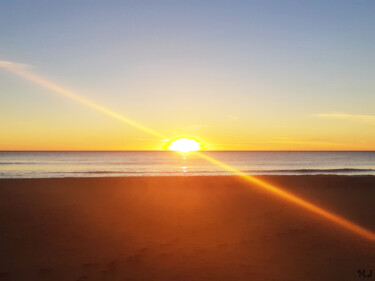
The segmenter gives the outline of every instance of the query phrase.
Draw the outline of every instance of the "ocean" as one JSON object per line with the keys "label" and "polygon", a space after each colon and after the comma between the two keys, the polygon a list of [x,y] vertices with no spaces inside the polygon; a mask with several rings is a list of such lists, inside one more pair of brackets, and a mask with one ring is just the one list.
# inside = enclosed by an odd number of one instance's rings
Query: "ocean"
{"label": "ocean", "polygon": [[[50,178],[73,177],[108,177],[131,176],[201,176],[230,175],[231,173],[218,166],[208,162],[193,153],[183,156],[175,152],[161,151],[84,152],[8,152],[2,151],[0,155],[0,178]],[[375,152],[354,152],[314,152],[236,151],[209,152],[204,153],[250,175],[309,175],[326,174],[349,175],[375,175]]]}

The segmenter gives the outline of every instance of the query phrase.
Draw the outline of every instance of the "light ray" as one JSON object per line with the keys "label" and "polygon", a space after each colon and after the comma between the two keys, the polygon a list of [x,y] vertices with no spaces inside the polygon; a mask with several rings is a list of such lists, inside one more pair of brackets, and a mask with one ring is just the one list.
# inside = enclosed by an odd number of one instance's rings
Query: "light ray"
{"label": "light ray", "polygon": [[295,204],[299,206],[323,217],[345,228],[366,238],[375,241],[375,234],[372,232],[346,219],[326,210],[303,199],[293,194],[265,181],[250,175],[244,173],[224,163],[206,155],[200,152],[195,153],[204,159],[233,173],[243,178],[248,182],[259,186],[277,196]]}
{"label": "light ray", "polygon": [[[320,216],[336,224],[341,226],[350,231],[370,240],[374,241],[375,237],[374,233],[346,219],[326,210],[276,186],[258,178],[246,174],[220,161],[206,155],[200,152],[194,152],[204,159],[239,176],[248,182],[254,184],[287,201],[295,204]],[[167,137],[139,123],[129,119],[98,104],[82,97],[75,93],[64,88],[37,75],[33,74],[13,63],[0,61],[0,66],[9,71],[23,78],[61,95],[99,111],[136,128],[159,138],[166,139]]]}
{"label": "light ray", "polygon": [[141,124],[123,116],[117,113],[94,102],[84,98],[75,93],[60,86],[56,84],[30,72],[21,67],[16,64],[8,62],[0,62],[0,66],[17,75],[21,77],[47,89],[53,92],[64,96],[77,102],[99,111],[120,121],[134,127],[147,133],[162,139],[166,139],[167,137]]}

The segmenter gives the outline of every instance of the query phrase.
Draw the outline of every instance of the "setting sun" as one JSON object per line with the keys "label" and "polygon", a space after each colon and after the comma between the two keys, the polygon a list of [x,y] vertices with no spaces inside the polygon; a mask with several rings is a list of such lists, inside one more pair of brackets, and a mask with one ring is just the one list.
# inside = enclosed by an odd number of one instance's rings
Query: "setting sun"
{"label": "setting sun", "polygon": [[187,153],[189,152],[202,150],[202,144],[194,139],[192,138],[180,138],[172,140],[171,140],[166,147],[168,150],[175,151],[183,153]]}

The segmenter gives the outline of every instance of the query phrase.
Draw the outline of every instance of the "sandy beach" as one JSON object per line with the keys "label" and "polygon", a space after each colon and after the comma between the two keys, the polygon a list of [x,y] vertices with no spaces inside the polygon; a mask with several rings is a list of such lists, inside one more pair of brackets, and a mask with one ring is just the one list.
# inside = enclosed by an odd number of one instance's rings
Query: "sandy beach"
{"label": "sandy beach", "polygon": [[[55,281],[82,280],[289,280],[361,280],[358,271],[375,269],[375,243],[281,199],[260,188],[250,185],[237,177],[165,177],[119,178],[11,179],[0,179],[0,280],[51,280]],[[367,176],[268,176],[263,178],[342,216],[370,230],[375,230],[375,177]]]}

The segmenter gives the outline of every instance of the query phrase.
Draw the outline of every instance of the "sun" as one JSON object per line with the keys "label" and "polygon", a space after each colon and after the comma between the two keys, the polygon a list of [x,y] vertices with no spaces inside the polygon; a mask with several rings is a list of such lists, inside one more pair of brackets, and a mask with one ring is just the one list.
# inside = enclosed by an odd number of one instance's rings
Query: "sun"
{"label": "sun", "polygon": [[170,141],[169,142],[166,147],[167,150],[185,153],[202,150],[202,144],[196,140],[192,138],[181,137],[181,138],[174,139]]}

